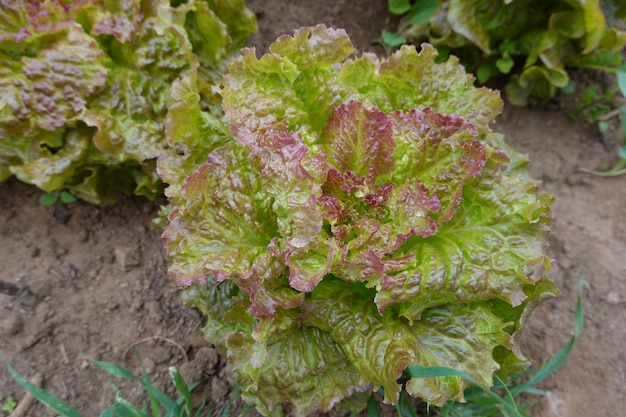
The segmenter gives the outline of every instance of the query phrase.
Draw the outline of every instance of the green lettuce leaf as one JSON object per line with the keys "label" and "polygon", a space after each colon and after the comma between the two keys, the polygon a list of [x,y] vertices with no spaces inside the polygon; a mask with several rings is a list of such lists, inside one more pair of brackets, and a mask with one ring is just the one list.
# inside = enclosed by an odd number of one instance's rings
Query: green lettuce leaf
{"label": "green lettuce leaf", "polygon": [[[298,30],[294,37],[283,37],[270,47],[270,51],[277,50],[257,60],[254,49],[244,49],[242,56],[233,60],[224,79],[223,104],[226,115],[232,119],[231,129],[236,136],[254,138],[273,122],[279,121],[287,123],[289,128],[300,127],[299,132],[308,143],[310,137],[324,125],[333,108],[351,98],[357,98],[356,92],[340,82],[338,73],[332,69],[332,65],[339,63],[353,53],[354,49],[345,31],[317,27]],[[310,54],[298,59],[300,50]],[[237,88],[242,82],[246,82],[247,88]],[[315,47],[311,40],[315,41],[321,46]]]}
{"label": "green lettuce leaf", "polygon": [[[363,380],[359,372],[353,367],[340,345],[333,341],[331,335],[314,327],[303,327],[295,325],[289,329],[276,334],[264,343],[256,343],[257,349],[262,350],[265,359],[260,367],[248,371],[235,367],[241,377],[240,382],[244,399],[255,404],[258,410],[267,415],[286,415],[285,404],[291,404],[295,415],[308,415],[321,411],[328,411],[339,401],[356,393],[371,390],[371,385]],[[250,357],[250,352],[255,352],[250,346],[241,346],[235,338],[229,338],[228,345],[233,356],[239,354],[237,364],[253,363],[254,357]],[[292,322],[297,323],[297,316]]]}
{"label": "green lettuce leaf", "polygon": [[[360,372],[364,379],[384,388],[385,402],[396,403],[401,386],[396,382],[409,364],[418,363],[430,366],[446,366],[456,368],[473,375],[487,386],[491,386],[492,373],[499,368],[492,355],[493,348],[500,345],[508,347],[510,336],[502,329],[506,326],[486,305],[476,304],[450,305],[430,310],[419,320],[411,322],[397,316],[390,311],[381,316],[377,313],[375,305],[369,302],[372,293],[338,280],[328,280],[320,284],[303,306],[302,325],[316,327],[328,333],[346,354],[353,366]],[[448,399],[463,400],[463,391],[468,385],[459,378],[436,380],[412,380],[407,388],[410,393],[421,397],[434,404],[443,405]]]}
{"label": "green lettuce leaf", "polygon": [[206,340],[213,340],[219,349],[227,349],[235,370],[239,374],[238,385],[242,388],[244,399],[256,405],[258,410],[267,415],[284,415],[284,404],[293,404],[297,415],[308,415],[319,410],[328,411],[340,400],[353,394],[371,390],[371,384],[360,381],[360,375],[352,366],[341,349],[328,334],[314,327],[303,327],[298,324],[298,313],[296,309],[286,310],[278,309],[272,316],[264,318],[254,318],[246,313],[247,302],[232,281],[218,282],[210,275],[207,282],[200,285],[194,284],[183,292],[185,303],[201,310],[207,317],[207,323],[204,329]]}
{"label": "green lettuce leaf", "polygon": [[[226,115],[231,118],[233,133],[238,136],[249,136],[263,131],[265,127],[276,121],[286,122],[291,129],[297,128],[307,143],[313,141],[330,116],[332,109],[350,100],[358,100],[374,104],[385,112],[428,106],[441,113],[461,115],[483,131],[488,131],[487,125],[500,112],[502,104],[497,91],[473,88],[473,77],[464,72],[454,58],[440,65],[432,65],[438,53],[433,47],[424,46],[419,54],[414,48],[403,48],[385,60],[379,60],[370,55],[344,62],[339,72],[331,65],[341,63],[353,54],[354,50],[343,30],[326,30],[326,42],[319,40],[321,28],[299,29],[293,37],[284,37],[270,47],[270,53],[257,60],[253,49],[244,49],[242,57],[235,59],[224,79],[224,107]],[[296,51],[309,52],[302,44],[309,37],[321,46],[310,53],[312,58],[295,58]],[[425,81],[437,77],[449,79],[447,84],[433,83]],[[336,48],[326,47],[331,40],[336,43]],[[312,61],[320,63],[311,68]]]}
{"label": "green lettuce leaf", "polygon": [[192,67],[173,83],[170,93],[170,99],[167,104],[168,110],[165,122],[165,131],[168,147],[158,157],[157,169],[161,178],[168,186],[165,191],[170,203],[175,204],[180,197],[180,190],[184,180],[194,169],[204,163],[209,153],[230,140],[231,136],[224,120],[219,117],[219,111],[211,107],[202,100],[206,98],[200,91],[201,80],[198,79],[198,63],[196,59]]}
{"label": "green lettuce leaf", "polygon": [[[44,190],[55,190],[60,188],[75,175],[75,170],[80,168],[80,161],[84,160],[88,152],[89,146],[89,136],[84,134],[76,130],[65,136],[66,146],[56,153],[46,152],[44,147],[37,157],[24,164],[11,166],[11,172],[15,175],[22,181],[34,184]],[[22,143],[34,142],[31,137]]]}
{"label": "green lettuce leaf", "polygon": [[[386,112],[394,110],[408,110],[414,108],[431,107],[438,113],[459,115],[477,127],[481,132],[489,130],[488,125],[503,108],[498,92],[484,88],[473,88],[474,77],[464,72],[456,57],[451,57],[444,63],[433,65],[439,53],[430,45],[423,45],[419,53],[414,47],[404,46],[398,51],[379,63],[372,61],[371,56],[364,56],[346,64],[342,69],[342,78],[366,96],[372,99],[378,108]],[[434,83],[432,79],[446,79],[448,83]]]}
{"label": "green lettuce leaf", "polygon": [[463,35],[487,54],[491,53],[490,37],[485,27],[481,21],[481,13],[489,12],[493,12],[493,8],[488,6],[489,2],[484,0],[450,0],[447,18],[451,26],[454,31]]}
{"label": "green lettuce leaf", "polygon": [[413,25],[407,23],[400,33],[412,43],[430,42],[459,56],[466,67],[479,75],[480,82],[484,84],[490,77],[502,74],[511,75],[506,95],[514,105],[526,105],[530,96],[545,100],[552,98],[558,88],[563,88],[569,81],[566,69],[570,67],[585,67],[613,71],[621,62],[615,53],[623,49],[626,44],[626,33],[611,26],[614,7],[598,0],[518,0],[512,1],[490,0],[445,0],[440,3],[439,12],[431,16],[428,22]]}

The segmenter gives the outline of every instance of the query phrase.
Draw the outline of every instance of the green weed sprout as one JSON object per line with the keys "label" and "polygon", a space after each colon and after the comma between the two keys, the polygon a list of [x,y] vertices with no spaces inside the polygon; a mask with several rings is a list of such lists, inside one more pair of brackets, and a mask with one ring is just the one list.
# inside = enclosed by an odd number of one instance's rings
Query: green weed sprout
{"label": "green weed sprout", "polygon": [[618,89],[612,89],[602,94],[599,93],[597,85],[593,84],[586,88],[581,95],[581,104],[572,115],[583,114],[590,122],[597,123],[598,129],[603,136],[609,129],[609,124],[608,120],[616,116],[619,118],[619,135],[621,136],[622,146],[618,151],[619,161],[611,168],[607,170],[595,169],[597,170],[581,169],[581,171],[604,177],[611,177],[626,174],[626,63],[615,70],[616,78]]}
{"label": "green weed sprout", "polygon": [[0,410],[6,412],[10,413],[13,412],[17,404],[12,396],[8,396],[5,400]]}
{"label": "green weed sprout", "polygon": [[52,191],[54,192],[45,193],[40,199],[39,203],[43,206],[50,206],[54,205],[58,207],[67,204],[76,203],[77,199],[74,195],[67,191]]}
{"label": "green weed sprout", "polygon": [[[114,416],[123,417],[203,417],[217,415],[221,417],[230,415],[239,391],[236,386],[232,393],[230,399],[221,410],[217,411],[211,408],[203,401],[198,407],[194,409],[191,392],[204,381],[202,380],[187,385],[178,369],[174,367],[169,367],[169,375],[180,396],[176,399],[154,386],[147,372],[143,366],[141,377],[136,376],[130,371],[115,363],[89,359],[98,367],[113,376],[135,381],[142,386],[148,397],[148,407],[139,408],[123,398],[122,393],[114,383],[109,381],[116,395],[115,403],[101,412],[100,417],[110,417]],[[7,363],[7,367],[11,375],[22,388],[29,392],[39,401],[47,407],[65,417],[85,417],[81,413],[59,398],[45,390],[36,386],[23,378]]]}
{"label": "green weed sprout", "polygon": [[[598,171],[592,172],[596,175],[603,176],[616,176],[626,174],[626,104],[624,104],[624,100],[621,100],[622,105],[618,109],[620,120],[620,131],[622,138],[622,146],[619,151],[620,160],[608,171]],[[626,64],[625,64],[617,68],[616,72],[617,82],[622,98],[626,97]]]}

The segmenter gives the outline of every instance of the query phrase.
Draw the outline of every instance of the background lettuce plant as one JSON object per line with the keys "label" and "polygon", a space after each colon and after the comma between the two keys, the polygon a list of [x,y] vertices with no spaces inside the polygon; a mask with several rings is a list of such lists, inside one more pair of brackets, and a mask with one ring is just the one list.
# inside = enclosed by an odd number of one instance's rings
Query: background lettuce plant
{"label": "background lettuce plant", "polygon": [[[226,354],[236,370],[244,398],[266,415],[305,415],[339,405],[353,409],[363,408],[371,392],[383,388],[385,402],[397,403],[402,386],[397,381],[410,364],[451,367],[490,387],[494,371],[505,377],[527,365],[517,343],[522,326],[536,304],[556,293],[555,286],[538,271],[549,264],[543,248],[550,224],[551,197],[538,194],[537,185],[527,177],[524,159],[505,145],[501,137],[488,127],[503,106],[497,92],[473,86],[474,77],[467,75],[454,57],[437,65],[435,48],[425,45],[419,53],[407,45],[388,58],[379,59],[372,55],[354,56],[355,51],[345,31],[318,26],[280,37],[260,59],[249,48],[229,66],[222,92],[224,111],[230,121],[231,139],[218,125],[212,134],[201,109],[192,104],[197,97],[193,76],[179,86],[182,92],[167,122],[180,128],[168,130],[170,143],[184,143],[194,136],[214,134],[223,138],[206,160],[172,191],[175,198],[163,238],[169,257],[169,273],[187,289],[184,300],[207,314],[206,337]],[[410,378],[404,386],[408,393],[436,405],[463,400],[468,381],[455,375],[438,378]]]}
{"label": "background lettuce plant", "polygon": [[170,149],[163,132],[171,84],[186,71],[199,71],[199,93],[202,98],[201,106],[208,114],[220,111],[216,85],[231,54],[245,43],[248,34],[255,30],[255,16],[244,6],[243,1],[201,0],[175,1],[163,0],[83,0],[67,1],[1,0],[0,5],[0,159],[0,181],[14,175],[49,192],[65,189],[82,199],[95,203],[110,202],[118,191],[153,197],[162,192],[162,183],[156,171],[156,158]]}
{"label": "background lettuce plant", "polygon": [[446,53],[453,51],[470,71],[475,72],[480,82],[484,84],[490,77],[502,74],[509,75],[509,82],[506,88],[507,98],[515,105],[525,105],[530,96],[545,100],[554,96],[556,89],[565,87],[570,82],[566,69],[573,67],[605,70],[614,72],[621,63],[621,51],[626,43],[626,34],[612,26],[615,20],[626,18],[626,3],[620,0],[421,0],[411,2],[407,0],[389,0],[391,12],[408,15],[400,31],[401,37],[393,37],[389,33],[382,39],[390,39],[395,43],[428,41]]}

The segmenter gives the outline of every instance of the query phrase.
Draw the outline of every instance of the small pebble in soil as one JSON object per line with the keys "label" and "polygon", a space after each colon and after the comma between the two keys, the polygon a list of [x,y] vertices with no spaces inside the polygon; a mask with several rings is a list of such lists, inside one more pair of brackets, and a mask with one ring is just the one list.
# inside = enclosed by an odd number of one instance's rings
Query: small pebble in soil
{"label": "small pebble in soil", "polygon": [[137,246],[119,246],[114,248],[114,252],[115,258],[120,266],[120,267],[123,272],[127,272],[131,269],[140,265],[141,265],[141,252]]}
{"label": "small pebble in soil", "polygon": [[144,301],[140,298],[139,299],[138,297],[133,299],[130,306],[132,310],[137,312],[141,310],[142,309],[144,305]]}
{"label": "small pebble in soil", "polygon": [[153,374],[155,369],[156,369],[156,366],[155,362],[149,357],[147,357],[142,359],[143,366],[148,373],[149,374]]}
{"label": "small pebble in soil", "polygon": [[196,354],[194,360],[204,365],[205,372],[211,375],[215,373],[217,369],[220,359],[219,355],[215,347],[211,346],[205,346],[207,347],[200,348]]}
{"label": "small pebble in soil", "polygon": [[89,233],[87,229],[86,228],[82,228],[78,233],[76,237],[79,242],[84,242],[88,241],[89,237]]}
{"label": "small pebble in soil", "polygon": [[154,351],[153,355],[152,356],[153,359],[156,364],[164,364],[169,361],[172,355],[169,346],[157,346]]}
{"label": "small pebble in soil", "polygon": [[17,311],[14,311],[6,317],[0,319],[0,335],[5,336],[10,336],[15,334],[19,332],[23,328],[24,324],[23,318],[21,316]]}
{"label": "small pebble in soil", "polygon": [[59,247],[58,243],[52,248],[53,255],[57,260],[61,258],[66,255],[69,251],[66,247],[60,246]]}
{"label": "small pebble in soil", "polygon": [[225,380],[215,377],[211,379],[211,401],[215,404],[223,404],[224,401],[226,401],[230,388],[228,383]]}
{"label": "small pebble in soil", "polygon": [[609,304],[613,305],[617,305],[621,303],[622,301],[619,294],[615,291],[610,291],[612,292],[607,293],[605,297],[605,301]]}
{"label": "small pebble in soil", "polygon": [[194,356],[193,360],[183,363],[179,368],[180,371],[187,383],[190,384],[201,379],[207,375],[215,375],[220,361],[220,358],[217,352],[213,346],[204,346],[198,350]]}
{"label": "small pebble in soil", "polygon": [[195,350],[199,350],[199,349],[208,345],[208,343],[201,332],[195,332],[190,335],[189,340],[189,345]]}
{"label": "small pebble in soil", "polygon": [[225,366],[220,369],[218,375],[221,379],[222,378],[231,384],[235,383],[237,379],[237,375],[234,370],[233,366],[231,362],[227,362]]}

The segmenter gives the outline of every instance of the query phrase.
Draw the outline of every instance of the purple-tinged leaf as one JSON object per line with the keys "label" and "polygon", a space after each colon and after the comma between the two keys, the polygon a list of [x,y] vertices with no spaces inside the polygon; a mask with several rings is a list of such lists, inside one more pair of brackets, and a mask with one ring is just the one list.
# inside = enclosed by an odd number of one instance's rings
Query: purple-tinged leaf
{"label": "purple-tinged leaf", "polygon": [[461,116],[476,126],[479,132],[490,132],[489,125],[502,109],[502,102],[497,91],[474,87],[474,77],[466,73],[456,57],[452,56],[445,62],[434,64],[438,53],[435,48],[427,44],[422,44],[419,53],[414,46],[403,45],[399,51],[380,61],[373,56],[365,56],[345,64],[341,70],[342,78],[347,84],[356,88],[359,92],[373,101],[379,109],[387,113],[397,110],[406,111],[415,108],[431,107],[438,113]]}
{"label": "purple-tinged leaf", "polygon": [[320,137],[319,141],[324,145],[329,158],[329,162],[340,171],[352,171],[359,177],[364,178],[367,185],[373,187],[379,178],[384,178],[390,174],[393,164],[393,156],[395,145],[392,135],[392,126],[390,118],[376,108],[368,109],[361,102],[351,101],[333,110],[333,113]]}
{"label": "purple-tinged leaf", "polygon": [[70,13],[74,16],[86,19],[89,23],[90,29],[90,33],[94,35],[111,35],[121,42],[128,42],[132,40],[138,31],[143,18],[142,7],[141,0],[109,0],[105,2],[98,0],[73,0],[70,4]]}
{"label": "purple-tinged leaf", "polygon": [[182,197],[188,202],[188,206],[173,210],[170,216],[170,224],[162,235],[173,262],[170,273],[180,284],[187,285],[196,282],[205,282],[208,274],[214,274],[218,281],[234,279],[240,289],[254,301],[253,311],[269,314],[277,305],[294,306],[294,299],[300,299],[298,294],[287,295],[280,292],[264,291],[275,286],[268,282],[278,282],[285,270],[284,262],[269,253],[268,248],[273,238],[279,236],[276,216],[272,210],[272,197],[252,191],[261,188],[261,183],[256,171],[250,166],[246,150],[231,143],[210,154],[207,163],[197,169],[186,181],[182,189]]}
{"label": "purple-tinged leaf", "polygon": [[285,255],[286,263],[289,268],[289,283],[291,287],[299,291],[307,293],[312,291],[325,276],[331,271],[335,250],[331,244],[324,239],[320,238],[306,247],[298,249],[289,250]]}
{"label": "purple-tinged leaf", "polygon": [[[316,183],[314,178],[303,165],[305,160],[309,159],[309,150],[299,135],[289,132],[283,125],[275,125],[267,130],[261,139],[258,145],[252,147],[253,159],[253,164],[259,171],[264,192],[273,198],[273,210],[277,215],[278,229],[285,242],[281,244],[296,248],[303,248],[318,234],[322,227],[322,219],[317,210],[316,200],[321,194],[321,187]],[[319,172],[315,175],[324,175]]]}
{"label": "purple-tinged leaf", "polygon": [[395,226],[394,231],[398,234],[399,240],[403,242],[413,235],[425,237],[432,235],[436,232],[437,226],[430,216],[440,210],[440,200],[435,196],[429,196],[427,188],[416,179],[414,184],[404,184],[393,189],[389,198],[389,216]]}
{"label": "purple-tinged leaf", "polygon": [[319,208],[325,220],[328,221],[331,226],[344,221],[345,220],[346,208],[340,199],[334,196],[328,195],[322,195],[318,200]]}
{"label": "purple-tinged leaf", "polygon": [[168,186],[165,193],[171,203],[176,204],[183,181],[194,169],[206,161],[207,155],[212,151],[231,139],[226,122],[212,113],[204,110],[202,102],[197,71],[198,62],[194,62],[194,66],[174,82],[170,90],[171,100],[168,104],[168,110],[165,122],[165,131],[168,147],[159,157],[157,167],[159,175]]}
{"label": "purple-tinged leaf", "polygon": [[404,239],[395,233],[391,224],[381,224],[377,219],[363,218],[350,225],[341,225],[335,226],[331,229],[336,247],[336,252],[331,271],[335,276],[347,281],[367,281],[375,278],[379,278],[387,271],[385,257],[393,252],[404,243]]}
{"label": "purple-tinged leaf", "polygon": [[[397,147],[394,157],[395,167],[392,180],[397,183],[402,183],[410,178],[417,178],[426,189],[431,197],[439,201],[440,209],[430,210],[437,213],[430,216],[439,224],[448,221],[453,215],[455,206],[460,202],[464,184],[467,180],[478,175],[487,160],[488,156],[503,157],[475,138],[477,132],[475,127],[464,119],[456,116],[446,116],[435,112],[429,108],[421,110],[412,110],[406,113],[394,112],[392,116]],[[498,159],[499,163],[505,159]]]}
{"label": "purple-tinged leaf", "polygon": [[299,133],[307,144],[313,144],[331,114],[332,109],[351,99],[357,99],[361,97],[355,89],[346,85],[334,67],[354,52],[351,42],[343,30],[329,29],[322,25],[299,30],[292,36],[283,36],[269,47],[271,52],[257,59],[254,48],[244,48],[241,56],[233,60],[223,80],[223,105],[225,113],[232,121],[231,128],[234,134],[239,137],[257,139],[269,126],[278,121],[286,123],[288,128]]}
{"label": "purple-tinged leaf", "polygon": [[[4,56],[3,67],[0,71],[0,87],[8,105],[0,111],[0,134],[4,137],[13,134],[30,133],[35,126],[48,131],[53,131],[63,126],[71,119],[76,117],[85,107],[89,96],[104,84],[107,70],[104,65],[103,54],[94,40],[87,36],[78,24],[67,23],[63,26],[58,25],[57,31],[45,37],[46,33],[39,33],[43,38],[39,43],[40,50],[32,56],[23,56],[18,62]],[[0,47],[0,56],[4,55]]]}
{"label": "purple-tinged leaf", "polygon": [[537,187],[534,183],[502,175],[497,167],[490,166],[480,179],[473,179],[466,187],[462,201],[457,208],[453,220],[440,226],[435,235],[425,238],[412,239],[403,248],[403,252],[415,255],[415,262],[401,271],[385,276],[377,288],[376,303],[382,312],[390,306],[398,303],[401,307],[401,314],[410,319],[419,319],[421,312],[431,307],[451,303],[463,303],[495,299],[500,299],[514,306],[521,304],[525,300],[524,287],[533,283],[533,279],[526,276],[526,267],[539,266],[547,262],[543,249],[543,242],[549,230],[550,221],[549,214],[550,197],[536,195]]}

